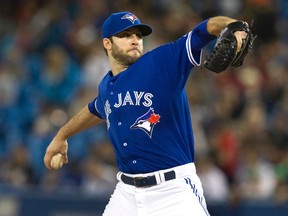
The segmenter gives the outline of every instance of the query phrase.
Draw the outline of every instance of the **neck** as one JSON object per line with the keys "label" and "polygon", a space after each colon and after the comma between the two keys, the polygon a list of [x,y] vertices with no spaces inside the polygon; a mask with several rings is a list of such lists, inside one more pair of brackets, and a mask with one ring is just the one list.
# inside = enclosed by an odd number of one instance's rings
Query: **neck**
{"label": "neck", "polygon": [[110,59],[109,61],[111,69],[113,76],[115,76],[124,71],[128,68],[128,65],[125,65],[120,63],[113,59]]}

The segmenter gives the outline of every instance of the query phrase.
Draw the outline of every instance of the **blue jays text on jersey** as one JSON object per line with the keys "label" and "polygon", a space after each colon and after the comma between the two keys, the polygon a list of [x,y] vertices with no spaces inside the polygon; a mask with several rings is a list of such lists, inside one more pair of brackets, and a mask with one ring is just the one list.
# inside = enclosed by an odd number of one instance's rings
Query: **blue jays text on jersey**
{"label": "blue jays text on jersey", "polygon": [[133,93],[130,93],[130,91],[127,91],[122,97],[122,93],[119,93],[118,96],[118,102],[113,105],[117,108],[121,106],[132,105],[140,106],[140,101],[142,106],[150,107],[152,104],[152,100],[150,99],[154,96],[153,95],[152,93],[147,93],[143,92],[133,91]]}
{"label": "blue jays text on jersey", "polygon": [[185,85],[188,77],[193,66],[200,66],[201,60],[202,48],[216,37],[209,34],[206,29],[207,21],[206,19],[190,32],[172,43],[165,44],[146,53],[133,64],[124,71],[114,77],[110,70],[99,85],[99,94],[88,106],[90,112],[101,118],[106,120],[109,136],[113,145],[119,170],[126,173],[134,174],[151,172],[194,162],[194,144],[193,133],[187,96],[185,90]]}

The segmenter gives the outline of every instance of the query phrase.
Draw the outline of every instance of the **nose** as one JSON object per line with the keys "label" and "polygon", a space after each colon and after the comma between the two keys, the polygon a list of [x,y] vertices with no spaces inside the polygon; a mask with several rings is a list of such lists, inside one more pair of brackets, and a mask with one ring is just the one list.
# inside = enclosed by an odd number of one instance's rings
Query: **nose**
{"label": "nose", "polygon": [[135,34],[133,34],[131,35],[132,45],[138,45],[139,43],[139,39],[137,35]]}

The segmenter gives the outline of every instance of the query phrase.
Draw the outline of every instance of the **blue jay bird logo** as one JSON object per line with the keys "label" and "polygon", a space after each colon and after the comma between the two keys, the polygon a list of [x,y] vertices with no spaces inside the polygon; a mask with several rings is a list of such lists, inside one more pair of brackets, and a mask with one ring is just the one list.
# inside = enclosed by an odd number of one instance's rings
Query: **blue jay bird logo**
{"label": "blue jay bird logo", "polygon": [[155,125],[159,122],[160,116],[159,114],[155,114],[153,108],[150,108],[147,113],[146,113],[138,118],[135,122],[130,128],[133,129],[140,129],[144,131],[151,139],[152,137],[153,130]]}
{"label": "blue jay bird logo", "polygon": [[134,24],[134,22],[138,19],[134,14],[128,13],[126,14],[120,18],[123,19],[127,19]]}

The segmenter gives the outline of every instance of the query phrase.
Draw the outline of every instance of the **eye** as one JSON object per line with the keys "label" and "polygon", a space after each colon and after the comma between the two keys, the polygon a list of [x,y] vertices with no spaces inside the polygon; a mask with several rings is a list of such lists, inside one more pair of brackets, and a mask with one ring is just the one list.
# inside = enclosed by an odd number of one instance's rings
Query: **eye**
{"label": "eye", "polygon": [[130,37],[132,35],[129,33],[123,33],[122,37]]}
{"label": "eye", "polygon": [[143,35],[142,37],[142,33],[137,33],[136,36],[141,39],[142,39]]}
{"label": "eye", "polygon": [[117,37],[122,38],[126,38],[131,36],[132,35],[128,32],[121,32],[121,33],[114,35]]}
{"label": "eye", "polygon": [[136,33],[132,32],[127,32],[129,31],[125,32],[122,32],[114,36],[121,38],[128,38],[135,34],[137,38],[142,39],[142,37],[143,37],[141,32],[134,32]]}

